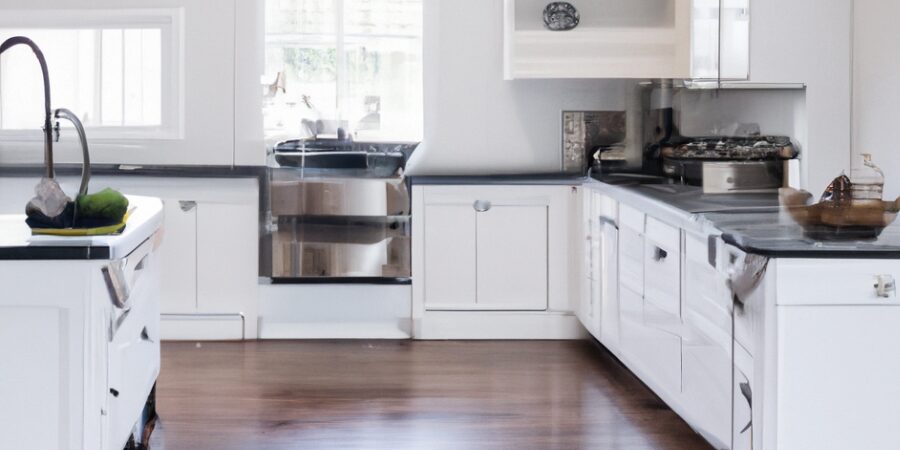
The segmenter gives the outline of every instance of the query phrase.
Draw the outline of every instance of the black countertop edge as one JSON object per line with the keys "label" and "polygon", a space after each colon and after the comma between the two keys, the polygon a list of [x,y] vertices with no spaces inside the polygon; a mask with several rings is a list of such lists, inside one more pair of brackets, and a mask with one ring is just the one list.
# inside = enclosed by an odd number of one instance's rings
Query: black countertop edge
{"label": "black countertop edge", "polygon": [[724,242],[737,248],[746,253],[762,256],[775,259],[858,259],[893,260],[900,259],[900,249],[893,250],[879,249],[849,250],[826,250],[822,249],[804,250],[777,250],[769,248],[761,248],[751,245],[740,244],[734,235],[726,233],[721,235]]}
{"label": "black countertop edge", "polygon": [[587,180],[586,176],[578,174],[554,173],[535,173],[533,174],[497,174],[493,175],[487,174],[459,175],[427,175],[419,176],[413,175],[407,177],[413,185],[474,185],[495,184],[499,185],[506,184],[580,184]]}
{"label": "black countertop edge", "polygon": [[8,261],[15,260],[19,261],[54,260],[65,260],[69,261],[84,260],[108,260],[110,256],[110,251],[109,247],[103,246],[18,246],[16,247],[0,247],[0,261]]}
{"label": "black countertop edge", "polygon": [[312,285],[335,284],[349,284],[372,285],[411,285],[411,278],[371,277],[330,277],[282,278],[276,277],[270,279],[273,285]]}
{"label": "black countertop edge", "polygon": [[[206,178],[260,178],[265,176],[267,172],[267,166],[189,166],[141,165],[99,164],[91,165],[91,176],[134,176],[157,177]],[[0,165],[0,176],[11,177],[41,177],[45,170],[43,165]],[[55,171],[58,176],[77,176],[81,174],[81,164],[55,164]]]}

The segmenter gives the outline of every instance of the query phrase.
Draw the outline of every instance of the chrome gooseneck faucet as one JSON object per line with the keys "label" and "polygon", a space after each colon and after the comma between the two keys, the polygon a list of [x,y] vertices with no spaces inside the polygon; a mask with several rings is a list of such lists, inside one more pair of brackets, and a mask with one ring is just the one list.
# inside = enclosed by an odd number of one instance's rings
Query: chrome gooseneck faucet
{"label": "chrome gooseneck faucet", "polygon": [[52,120],[51,107],[49,78],[47,65],[43,54],[39,47],[30,39],[26,37],[18,36],[7,39],[0,46],[0,54],[12,47],[18,45],[26,45],[30,47],[37,58],[41,68],[43,78],[44,94],[45,119],[44,126],[44,146],[46,173],[47,178],[54,178],[55,173],[53,159],[53,136],[54,130],[51,123]]}

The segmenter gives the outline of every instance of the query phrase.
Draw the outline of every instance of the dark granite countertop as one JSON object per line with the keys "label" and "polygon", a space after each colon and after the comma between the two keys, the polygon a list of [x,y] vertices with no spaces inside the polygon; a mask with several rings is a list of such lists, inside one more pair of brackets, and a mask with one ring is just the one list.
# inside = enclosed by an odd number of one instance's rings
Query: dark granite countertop
{"label": "dark granite countertop", "polygon": [[586,180],[585,176],[576,174],[554,173],[536,173],[532,174],[460,175],[413,176],[407,177],[413,185],[530,185],[580,185]]}
{"label": "dark granite countertop", "polygon": [[[143,165],[92,164],[91,169],[92,176],[104,176],[108,175],[123,176],[181,177],[188,178],[252,178],[265,177],[268,168],[264,166],[167,166]],[[45,170],[43,165],[0,165],[0,176],[10,177],[25,176],[41,176]],[[56,164],[54,168],[58,176],[81,175],[81,164]]]}
{"label": "dark granite countertop", "polygon": [[735,213],[725,212],[703,214],[704,218],[722,232],[722,237],[725,242],[739,248],[745,252],[777,258],[793,258],[900,259],[900,225],[894,224],[884,229],[877,238],[865,239],[825,239],[810,235],[790,217],[787,211],[782,209],[774,209],[769,211]]}
{"label": "dark granite countertop", "polygon": [[684,213],[701,226],[706,225],[722,233],[722,237],[725,242],[747,252],[775,258],[789,258],[900,259],[900,224],[895,224],[885,229],[876,239],[826,239],[811,237],[802,226],[793,221],[786,210],[780,206],[777,194],[704,194],[701,188],[667,183],[658,179],[622,176],[595,176],[596,180],[619,191],[631,199],[639,198],[649,200]]}

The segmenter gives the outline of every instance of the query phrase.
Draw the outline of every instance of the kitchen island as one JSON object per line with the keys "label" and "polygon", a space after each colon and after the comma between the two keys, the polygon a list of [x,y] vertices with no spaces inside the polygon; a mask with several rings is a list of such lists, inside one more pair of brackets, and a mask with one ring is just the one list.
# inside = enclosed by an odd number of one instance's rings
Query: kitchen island
{"label": "kitchen island", "polygon": [[810,238],[778,203],[777,195],[705,195],[697,187],[601,181],[584,183],[586,247],[586,294],[578,313],[586,328],[712,444],[718,448],[750,449],[807,448],[895,448],[896,440],[891,425],[900,419],[900,383],[895,381],[900,359],[900,307],[895,280],[900,274],[900,227],[891,225],[876,240],[832,241]]}
{"label": "kitchen island", "polygon": [[0,448],[57,449],[122,449],[133,435],[140,443],[144,422],[153,417],[152,393],[159,370],[159,269],[156,256],[162,240],[163,204],[157,198],[129,197],[132,212],[122,233],[116,236],[70,237],[33,236],[24,222],[25,215],[0,215],[0,359]]}

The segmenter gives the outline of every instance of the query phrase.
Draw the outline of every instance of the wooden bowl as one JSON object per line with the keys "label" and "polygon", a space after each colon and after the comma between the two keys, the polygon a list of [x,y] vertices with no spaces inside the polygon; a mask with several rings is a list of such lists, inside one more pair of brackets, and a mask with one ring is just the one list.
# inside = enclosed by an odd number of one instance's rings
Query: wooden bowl
{"label": "wooden bowl", "polygon": [[812,197],[810,193],[788,188],[779,190],[780,202],[788,211],[794,221],[802,226],[807,237],[819,240],[839,240],[876,239],[883,230],[895,221],[900,210],[900,198],[896,201],[874,201],[870,203],[833,202],[827,201],[814,204],[810,204]]}

